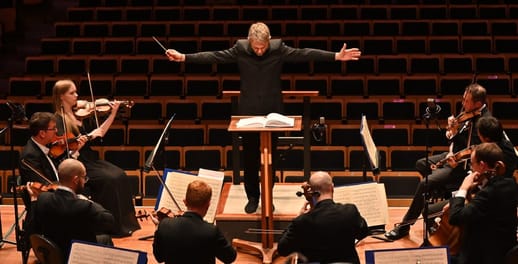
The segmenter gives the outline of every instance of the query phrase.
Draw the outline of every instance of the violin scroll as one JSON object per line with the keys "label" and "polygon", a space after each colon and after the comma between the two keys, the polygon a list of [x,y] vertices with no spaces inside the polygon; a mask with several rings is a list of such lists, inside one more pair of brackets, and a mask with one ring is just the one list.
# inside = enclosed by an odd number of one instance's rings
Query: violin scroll
{"label": "violin scroll", "polygon": [[320,192],[318,191],[313,190],[310,184],[306,182],[304,182],[301,186],[301,187],[303,190],[303,192],[299,191],[295,194],[299,197],[303,195],[304,195],[310,206],[312,209],[315,203],[314,197],[316,197],[320,195]]}

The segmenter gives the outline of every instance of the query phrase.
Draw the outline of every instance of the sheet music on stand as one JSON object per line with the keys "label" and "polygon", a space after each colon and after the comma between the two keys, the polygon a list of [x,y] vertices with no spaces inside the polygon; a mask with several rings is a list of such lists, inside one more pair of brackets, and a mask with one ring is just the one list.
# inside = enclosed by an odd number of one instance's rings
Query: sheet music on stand
{"label": "sheet music on stand", "polygon": [[148,262],[147,253],[142,251],[122,248],[77,240],[73,240],[72,243],[70,252],[67,264],[87,264],[92,263],[115,264],[144,264]]}
{"label": "sheet music on stand", "polygon": [[[204,220],[210,223],[214,222],[223,184],[224,176],[224,172],[204,169],[200,168],[198,174],[198,175],[183,171],[168,169],[164,169],[163,180],[164,182],[171,192],[173,197],[177,200],[184,200],[187,189],[189,183],[195,180],[201,180],[208,184],[212,189],[211,203],[207,212],[204,218]],[[162,186],[159,191],[156,202],[155,210],[158,210],[163,207],[167,208],[171,210],[176,210],[176,205],[168,195],[162,195],[163,193],[164,187]],[[180,208],[177,208],[182,211],[186,211],[187,209],[183,203],[179,203]]]}
{"label": "sheet music on stand", "polygon": [[372,138],[368,125],[367,120],[365,115],[362,116],[360,127],[360,133],[362,140],[363,146],[370,165],[372,171],[375,176],[379,175],[380,171],[379,164],[379,153],[375,144]]}

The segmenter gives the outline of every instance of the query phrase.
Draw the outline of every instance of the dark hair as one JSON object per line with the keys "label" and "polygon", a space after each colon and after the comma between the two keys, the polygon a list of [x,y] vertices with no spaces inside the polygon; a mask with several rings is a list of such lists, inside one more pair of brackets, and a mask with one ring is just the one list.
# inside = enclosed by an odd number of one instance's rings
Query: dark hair
{"label": "dark hair", "polygon": [[479,132],[481,136],[486,137],[492,142],[499,142],[502,140],[503,136],[503,128],[501,124],[498,120],[497,118],[490,116],[484,116],[479,118],[476,125]]}
{"label": "dark hair", "polygon": [[48,126],[51,121],[56,121],[56,118],[54,114],[47,112],[35,112],[31,117],[29,121],[29,131],[31,135],[32,136],[36,136],[39,132],[39,131],[48,129]]}
{"label": "dark hair", "polygon": [[503,161],[503,153],[500,147],[494,143],[481,143],[475,147],[475,156],[478,162],[483,161],[488,164],[489,168],[494,168],[497,166],[497,162],[502,161]]}
{"label": "dark hair", "polygon": [[471,94],[473,102],[480,102],[483,104],[487,103],[486,102],[486,90],[484,87],[477,83],[472,83],[466,87],[466,92]]}

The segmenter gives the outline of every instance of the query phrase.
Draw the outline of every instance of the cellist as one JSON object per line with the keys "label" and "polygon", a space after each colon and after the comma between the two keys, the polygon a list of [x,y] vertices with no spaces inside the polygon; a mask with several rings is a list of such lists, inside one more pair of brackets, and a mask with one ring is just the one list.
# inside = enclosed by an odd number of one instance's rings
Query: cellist
{"label": "cellist", "polygon": [[[462,227],[463,231],[460,240],[460,253],[454,257],[454,263],[504,263],[505,254],[516,244],[518,190],[514,179],[507,178],[502,175],[505,169],[503,153],[496,143],[482,143],[477,145],[471,155],[471,173],[465,177],[460,187],[450,200],[445,209],[449,211],[449,224]],[[475,193],[467,204],[466,198],[471,193]]]}

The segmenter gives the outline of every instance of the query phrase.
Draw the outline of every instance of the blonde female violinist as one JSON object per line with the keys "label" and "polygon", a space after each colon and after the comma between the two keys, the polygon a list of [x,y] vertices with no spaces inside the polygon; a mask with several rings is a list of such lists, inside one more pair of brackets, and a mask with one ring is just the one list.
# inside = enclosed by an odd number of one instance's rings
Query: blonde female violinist
{"label": "blonde female violinist", "polygon": [[[454,257],[456,263],[468,263],[472,264],[483,263],[504,263],[505,255],[516,243],[518,190],[514,180],[503,176],[505,169],[502,150],[494,143],[481,143],[475,147],[471,155],[471,163],[472,171],[464,180],[456,193],[444,210],[449,215],[449,224],[462,228],[462,233],[460,239],[460,250],[458,255]],[[467,201],[467,196],[472,198]]]}
{"label": "blonde female violinist", "polygon": [[[78,101],[77,87],[72,80],[61,80],[56,82],[53,88],[53,97],[57,120],[58,135],[73,135],[80,143],[77,151],[72,151],[70,156],[81,161],[85,166],[90,179],[86,185],[86,188],[93,201],[100,203],[104,207],[112,212],[115,219],[118,231],[113,235],[117,237],[122,237],[131,235],[134,230],[141,229],[135,215],[135,211],[127,177],[125,173],[122,169],[107,161],[98,159],[90,147],[90,141],[103,137],[107,132],[116,117],[117,111],[120,105],[120,101],[113,101],[104,105],[109,107],[109,114],[100,125],[95,110],[92,115],[77,117],[76,112],[80,109],[88,109],[92,106],[92,102]],[[67,149],[66,154],[71,153]]]}

